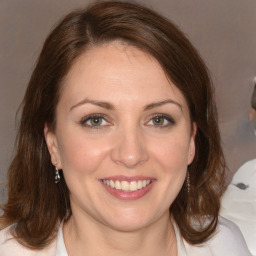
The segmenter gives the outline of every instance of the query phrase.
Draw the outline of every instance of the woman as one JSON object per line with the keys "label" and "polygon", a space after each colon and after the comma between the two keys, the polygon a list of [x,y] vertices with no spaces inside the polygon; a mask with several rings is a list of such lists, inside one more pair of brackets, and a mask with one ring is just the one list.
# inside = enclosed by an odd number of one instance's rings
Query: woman
{"label": "woman", "polygon": [[86,9],[68,14],[51,33],[46,41],[27,89],[23,104],[23,111],[18,138],[17,153],[9,169],[8,198],[1,221],[3,228],[0,235],[0,255],[6,255],[101,255],[249,255],[240,231],[231,223],[223,219],[218,219],[219,199],[223,191],[225,164],[217,125],[215,104],[207,69],[196,51],[183,34],[171,23],[152,11],[134,4],[114,2],[99,2]]}

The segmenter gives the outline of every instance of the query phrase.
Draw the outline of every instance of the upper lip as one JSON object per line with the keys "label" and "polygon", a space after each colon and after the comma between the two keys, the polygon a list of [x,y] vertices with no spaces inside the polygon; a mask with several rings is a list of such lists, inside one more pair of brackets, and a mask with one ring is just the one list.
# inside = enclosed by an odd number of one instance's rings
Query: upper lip
{"label": "upper lip", "polygon": [[102,180],[110,180],[117,181],[115,180],[122,181],[129,181],[127,182],[142,180],[150,180],[152,181],[157,179],[153,177],[143,176],[129,176],[119,175],[117,176],[110,176],[99,179]]}

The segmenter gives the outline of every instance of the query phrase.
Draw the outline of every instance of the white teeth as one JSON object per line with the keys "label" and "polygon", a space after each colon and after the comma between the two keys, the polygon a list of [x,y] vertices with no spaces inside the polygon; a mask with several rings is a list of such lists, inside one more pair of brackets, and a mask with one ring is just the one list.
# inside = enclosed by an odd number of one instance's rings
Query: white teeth
{"label": "white teeth", "polygon": [[127,182],[129,181],[123,181],[115,180],[117,181],[109,180],[103,180],[103,183],[106,185],[112,187],[110,188],[115,188],[115,189],[124,191],[129,192],[136,191],[145,187],[151,183],[151,180],[142,180]]}
{"label": "white teeth", "polygon": [[110,180],[110,185],[113,189],[115,186],[115,184],[113,180]]}
{"label": "white teeth", "polygon": [[124,191],[129,191],[129,182],[127,181],[121,181],[121,189]]}
{"label": "white teeth", "polygon": [[120,181],[116,180],[118,181],[115,181],[115,188],[119,190],[121,190],[122,189]]}
{"label": "white teeth", "polygon": [[138,189],[137,184],[137,182],[136,181],[132,181],[131,183],[130,181],[130,185],[129,190],[132,191],[136,191]]}
{"label": "white teeth", "polygon": [[138,182],[137,180],[137,185],[138,189],[140,189],[144,186],[142,186],[143,183],[140,179]]}

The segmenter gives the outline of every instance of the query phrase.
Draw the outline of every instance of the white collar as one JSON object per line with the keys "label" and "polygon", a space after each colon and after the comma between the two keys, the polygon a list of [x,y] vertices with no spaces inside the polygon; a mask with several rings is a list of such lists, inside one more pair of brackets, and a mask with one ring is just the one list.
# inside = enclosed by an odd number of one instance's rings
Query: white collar
{"label": "white collar", "polygon": [[172,218],[172,222],[174,229],[176,238],[177,246],[177,251],[178,251],[177,255],[180,256],[187,256],[187,253],[185,248],[184,241],[180,233],[180,231],[177,224],[176,223]]}
{"label": "white collar", "polygon": [[62,229],[63,229],[63,223],[61,223],[61,224],[58,231],[57,237],[57,241],[56,256],[68,256],[66,248],[64,241]]}

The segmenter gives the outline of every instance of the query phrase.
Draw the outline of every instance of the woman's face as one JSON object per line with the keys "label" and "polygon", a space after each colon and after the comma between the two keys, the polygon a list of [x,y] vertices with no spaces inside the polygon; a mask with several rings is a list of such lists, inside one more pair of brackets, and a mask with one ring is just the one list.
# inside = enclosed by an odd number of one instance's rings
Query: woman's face
{"label": "woman's face", "polygon": [[163,70],[155,59],[137,48],[117,41],[88,50],[76,61],[64,81],[62,93],[56,112],[57,118],[55,132],[50,132],[46,125],[45,134],[53,164],[58,161],[57,167],[63,170],[65,180],[69,189],[73,218],[84,217],[119,230],[131,230],[141,228],[158,221],[163,218],[169,218],[169,208],[179,192],[185,180],[187,165],[193,161],[195,146],[194,142],[195,126],[191,131],[191,124],[187,103],[178,88],[168,80]]}

